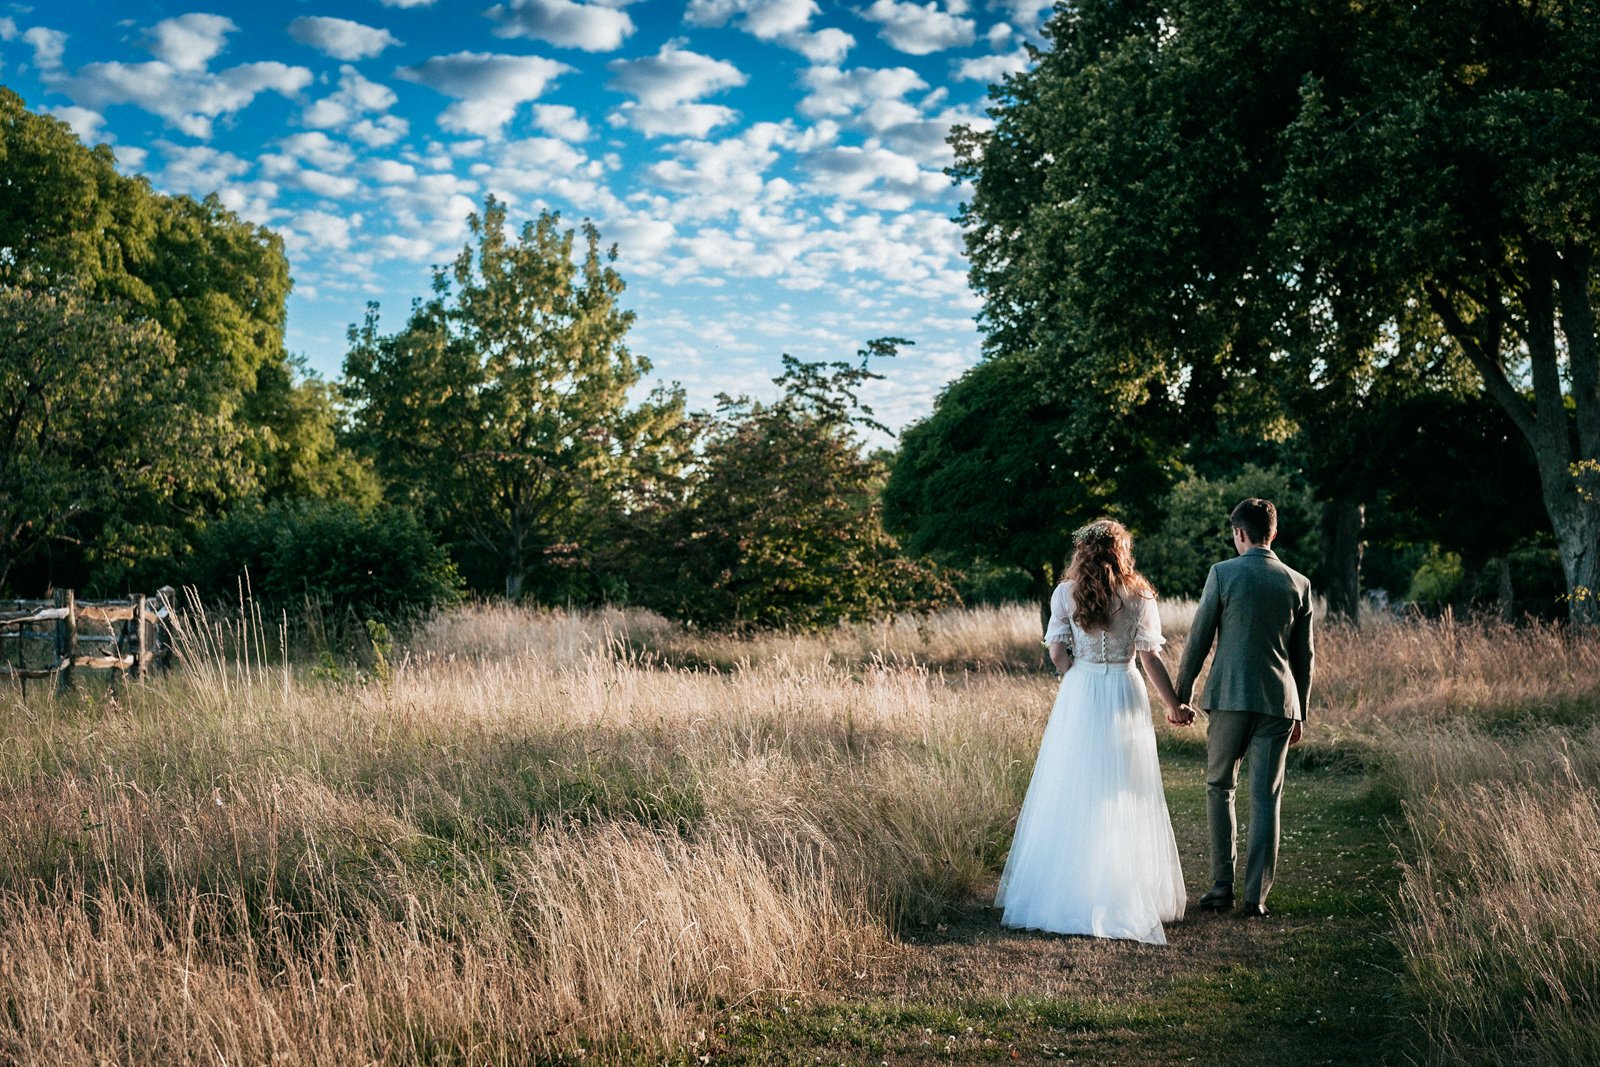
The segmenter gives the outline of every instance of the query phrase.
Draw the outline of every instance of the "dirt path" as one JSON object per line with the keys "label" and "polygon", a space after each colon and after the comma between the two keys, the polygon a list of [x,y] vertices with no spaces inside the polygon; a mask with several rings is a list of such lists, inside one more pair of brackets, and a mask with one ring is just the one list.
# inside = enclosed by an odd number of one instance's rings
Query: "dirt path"
{"label": "dirt path", "polygon": [[[1361,773],[1291,768],[1284,804],[1284,841],[1271,918],[1260,923],[1192,911],[1186,920],[1168,927],[1168,947],[1006,931],[995,910],[975,901],[935,929],[906,931],[905,954],[862,980],[854,995],[825,1002],[791,1004],[783,1011],[733,1017],[711,1043],[711,1062],[795,1064],[903,1064],[997,1062],[1161,1065],[1194,1063],[1225,1067],[1272,1063],[1369,1065],[1402,1062],[1408,1047],[1401,1019],[1399,957],[1388,935],[1395,877],[1390,831],[1397,812]],[[1162,762],[1191,901],[1203,890],[1207,867],[1201,767],[1196,750],[1169,752]]]}

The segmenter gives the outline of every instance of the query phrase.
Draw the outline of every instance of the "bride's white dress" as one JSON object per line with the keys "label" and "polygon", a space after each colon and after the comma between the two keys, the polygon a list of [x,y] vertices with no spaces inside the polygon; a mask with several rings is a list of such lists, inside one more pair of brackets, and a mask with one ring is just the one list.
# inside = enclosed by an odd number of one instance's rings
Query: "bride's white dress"
{"label": "bride's white dress", "polygon": [[1137,651],[1158,651],[1164,643],[1154,599],[1126,596],[1104,630],[1084,631],[1071,620],[1072,598],[1070,582],[1054,591],[1046,642],[1069,641],[1076,656],[1060,685],[1018,821],[996,899],[1005,926],[1166,944],[1162,923],[1183,917],[1185,888],[1163,789],[1146,684],[1133,662]]}

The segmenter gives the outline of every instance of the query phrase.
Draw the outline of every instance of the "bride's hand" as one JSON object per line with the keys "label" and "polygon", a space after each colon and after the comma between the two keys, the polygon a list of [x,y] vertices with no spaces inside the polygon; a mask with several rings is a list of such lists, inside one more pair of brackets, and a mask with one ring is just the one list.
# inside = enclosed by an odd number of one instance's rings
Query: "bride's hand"
{"label": "bride's hand", "polygon": [[1188,704],[1170,707],[1166,716],[1169,723],[1176,726],[1189,726],[1194,722],[1195,714],[1192,708]]}

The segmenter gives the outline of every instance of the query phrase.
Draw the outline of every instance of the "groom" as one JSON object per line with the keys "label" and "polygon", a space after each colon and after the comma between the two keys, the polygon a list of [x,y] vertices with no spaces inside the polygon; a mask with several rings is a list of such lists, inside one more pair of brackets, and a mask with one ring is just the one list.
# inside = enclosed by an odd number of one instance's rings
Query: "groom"
{"label": "groom", "polygon": [[1238,504],[1230,515],[1237,558],[1216,564],[1210,570],[1178,670],[1175,689],[1189,723],[1195,716],[1189,701],[1199,671],[1215,641],[1216,654],[1199,704],[1209,715],[1207,750],[1207,803],[1213,886],[1198,902],[1200,909],[1227,910],[1235,903],[1236,830],[1234,795],[1241,761],[1248,755],[1251,807],[1246,858],[1243,915],[1249,919],[1267,916],[1266,899],[1272,884],[1279,842],[1279,813],[1288,747],[1302,738],[1313,671],[1312,599],[1308,579],[1282,563],[1270,548],[1277,531],[1276,507],[1269,501],[1253,497]]}

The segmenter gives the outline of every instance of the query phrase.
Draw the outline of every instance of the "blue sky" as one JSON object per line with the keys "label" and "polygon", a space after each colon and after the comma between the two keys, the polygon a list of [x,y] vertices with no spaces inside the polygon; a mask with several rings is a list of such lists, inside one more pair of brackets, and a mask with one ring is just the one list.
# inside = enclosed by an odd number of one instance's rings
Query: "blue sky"
{"label": "blue sky", "polygon": [[589,217],[619,249],[626,304],[638,314],[629,344],[702,407],[719,391],[768,395],[783,351],[808,359],[848,357],[869,338],[896,334],[917,343],[885,367],[870,399],[893,428],[928,412],[935,392],[977,359],[979,342],[954,213],[963,195],[943,173],[951,124],[984,125],[989,84],[1021,66],[1049,6],[1033,0],[820,3],[815,0],[474,0],[304,0],[276,3],[74,0],[73,4],[0,4],[0,80],[33,107],[69,122],[86,142],[111,144],[124,171],[145,173],[162,192],[219,195],[230,208],[284,236],[296,285],[289,303],[289,348],[327,378],[339,374],[346,326],[378,300],[386,332],[400,327],[412,299],[427,292],[432,265],[450,260],[465,240],[465,218],[490,192],[507,201],[515,224],[553,208],[572,224]]}

